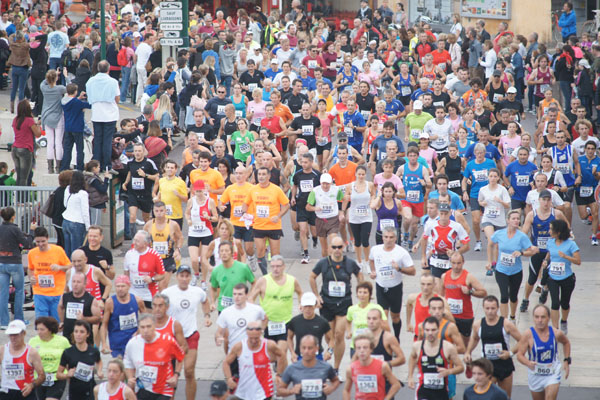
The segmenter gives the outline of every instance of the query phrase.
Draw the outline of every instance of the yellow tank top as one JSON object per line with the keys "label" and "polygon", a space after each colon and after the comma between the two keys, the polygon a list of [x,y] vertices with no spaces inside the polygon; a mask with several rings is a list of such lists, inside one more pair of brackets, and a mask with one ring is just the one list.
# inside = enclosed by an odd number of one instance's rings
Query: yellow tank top
{"label": "yellow tank top", "polygon": [[284,285],[279,285],[275,282],[270,274],[265,276],[266,284],[265,293],[264,297],[261,301],[261,306],[264,310],[269,320],[275,322],[283,322],[287,323],[292,317],[294,286],[295,278],[285,273],[286,279]]}
{"label": "yellow tank top", "polygon": [[173,241],[170,237],[170,220],[167,220],[167,222],[162,230],[158,230],[155,220],[153,220],[151,231],[152,240],[153,242],[152,246],[155,252],[157,252],[163,259],[168,258],[173,256]]}

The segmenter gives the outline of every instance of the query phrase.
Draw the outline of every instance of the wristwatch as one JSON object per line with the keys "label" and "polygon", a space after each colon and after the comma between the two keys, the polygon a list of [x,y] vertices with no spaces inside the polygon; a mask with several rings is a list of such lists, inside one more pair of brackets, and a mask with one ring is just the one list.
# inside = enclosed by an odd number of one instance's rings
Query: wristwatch
{"label": "wristwatch", "polygon": [[562,360],[566,362],[570,365],[572,361],[572,360],[570,356],[563,359],[565,360]]}

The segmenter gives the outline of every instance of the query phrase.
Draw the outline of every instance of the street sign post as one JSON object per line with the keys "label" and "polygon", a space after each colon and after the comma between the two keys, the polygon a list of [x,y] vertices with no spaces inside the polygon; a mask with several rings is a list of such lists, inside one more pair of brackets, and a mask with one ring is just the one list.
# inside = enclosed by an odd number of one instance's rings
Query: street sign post
{"label": "street sign post", "polygon": [[166,46],[182,46],[184,43],[184,39],[182,38],[164,38],[164,37],[160,39],[160,41],[161,45]]}
{"label": "street sign post", "polygon": [[161,31],[182,31],[183,29],[183,24],[181,23],[161,23],[159,26]]}

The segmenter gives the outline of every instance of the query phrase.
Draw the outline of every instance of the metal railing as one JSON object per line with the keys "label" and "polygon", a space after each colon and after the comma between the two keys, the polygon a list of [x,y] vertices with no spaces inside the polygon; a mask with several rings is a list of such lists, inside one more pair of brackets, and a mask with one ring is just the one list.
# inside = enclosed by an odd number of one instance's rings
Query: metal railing
{"label": "metal railing", "polygon": [[10,206],[14,208],[16,212],[15,223],[25,232],[29,232],[30,222],[36,222],[38,226],[43,226],[48,230],[50,242],[56,242],[57,238],[55,229],[53,227],[51,218],[41,213],[40,208],[45,204],[49,197],[56,189],[56,187],[18,186],[0,186],[0,209]]}

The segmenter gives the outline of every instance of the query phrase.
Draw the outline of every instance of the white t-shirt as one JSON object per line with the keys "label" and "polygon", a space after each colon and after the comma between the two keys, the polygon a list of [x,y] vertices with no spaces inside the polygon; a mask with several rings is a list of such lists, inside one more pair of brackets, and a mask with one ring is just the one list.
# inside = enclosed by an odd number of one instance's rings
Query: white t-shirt
{"label": "white t-shirt", "polygon": [[438,138],[430,141],[431,147],[437,150],[444,150],[448,147],[450,134],[454,131],[452,123],[449,119],[444,118],[443,124],[439,124],[435,118],[426,122],[424,126],[423,131],[430,135],[434,135],[438,137]]}
{"label": "white t-shirt", "polygon": [[[526,198],[526,203],[532,206],[533,209],[539,209],[539,190],[530,190]],[[564,205],[564,202],[558,194],[554,190],[548,189],[551,194],[552,200],[552,206],[557,207]]]}
{"label": "white t-shirt", "polygon": [[[119,110],[118,105],[115,101],[109,102],[100,101],[92,104],[91,108],[92,112],[91,118],[92,122],[111,122],[119,120]],[[110,83],[113,87],[111,88],[114,94],[114,97],[120,96],[120,91],[118,81],[114,79],[110,79]]]}
{"label": "white t-shirt", "polygon": [[207,298],[205,291],[199,287],[193,286],[188,286],[187,290],[181,290],[177,284],[164,290],[161,293],[169,297],[170,305],[167,312],[169,316],[180,322],[182,326],[184,337],[189,337],[198,330],[197,321],[197,317],[198,305],[205,302]]}
{"label": "white t-shirt", "polygon": [[273,81],[273,83],[276,87],[281,88],[281,79],[285,76],[289,77],[291,83],[292,82],[297,78],[296,72],[290,71],[290,73],[286,75],[283,71],[280,71],[275,77]]}
{"label": "white t-shirt", "polygon": [[507,225],[505,216],[506,210],[503,205],[493,199],[496,197],[500,198],[504,203],[510,203],[511,199],[507,189],[501,185],[497,186],[496,190],[492,191],[488,184],[480,189],[478,197],[478,201],[486,201],[487,205],[484,209],[482,220],[482,223],[490,223],[497,227],[504,227]]}
{"label": "white t-shirt", "polygon": [[574,140],[571,145],[577,152],[578,157],[580,157],[584,156],[585,152],[585,146],[588,141],[592,141],[596,144],[597,148],[600,148],[600,140],[595,137],[589,136],[586,140],[584,140],[580,137]]}
{"label": "white t-shirt", "polygon": [[150,56],[151,55],[153,51],[152,47],[148,44],[144,42],[140,43],[140,44],[135,51],[136,56],[137,54],[137,59],[136,68],[140,69],[144,68],[148,61]]}
{"label": "white t-shirt", "polygon": [[245,307],[241,309],[234,304],[224,309],[219,316],[216,322],[219,327],[223,329],[227,329],[229,334],[228,339],[230,348],[235,344],[247,338],[246,329],[248,322],[263,321],[266,317],[264,310],[258,305],[247,302]]}
{"label": "white t-shirt", "polygon": [[383,244],[372,247],[369,256],[369,260],[373,260],[377,276],[376,278],[376,282],[379,286],[388,288],[397,286],[402,283],[402,273],[390,265],[395,261],[401,269],[413,267],[414,265],[412,258],[408,252],[403,248],[397,245],[390,251],[386,251]]}
{"label": "white t-shirt", "polygon": [[279,68],[282,68],[282,65],[284,61],[289,61],[292,53],[293,51],[291,48],[286,51],[281,48],[279,48],[276,52],[276,57],[279,63]]}

